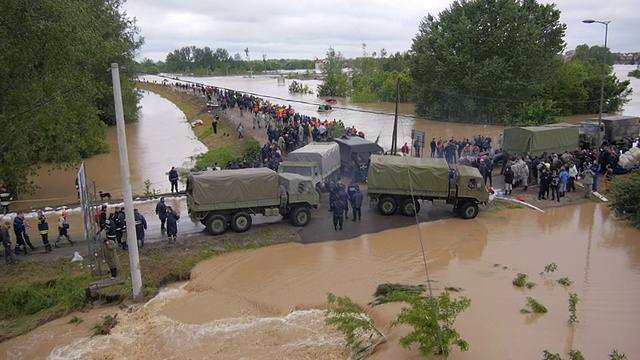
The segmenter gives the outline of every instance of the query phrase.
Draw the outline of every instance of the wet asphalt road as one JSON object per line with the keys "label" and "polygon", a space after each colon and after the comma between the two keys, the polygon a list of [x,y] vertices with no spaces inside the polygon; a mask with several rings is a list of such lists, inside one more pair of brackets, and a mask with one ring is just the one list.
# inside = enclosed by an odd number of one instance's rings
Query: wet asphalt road
{"label": "wet asphalt road", "polygon": [[[416,223],[415,218],[402,215],[399,210],[395,215],[389,216],[381,215],[376,207],[370,207],[367,199],[363,203],[361,221],[352,221],[352,213],[350,208],[348,218],[343,224],[343,230],[333,230],[333,215],[328,209],[328,194],[323,194],[321,207],[311,211],[311,221],[300,233],[302,243],[307,244],[350,239],[366,234],[375,233],[390,229],[408,226]],[[456,217],[452,206],[436,207],[427,202],[423,202],[418,217],[419,222],[433,221],[452,218]],[[201,223],[193,223],[189,218],[185,209],[181,214],[181,218],[178,224],[179,236],[210,236]],[[147,217],[148,229],[145,236],[148,243],[161,241],[167,238],[161,233],[158,217]],[[247,231],[251,232],[261,227],[281,223],[286,226],[292,226],[288,221],[284,221],[279,217],[266,218],[260,215],[253,217],[253,227]],[[226,233],[234,233],[229,228]]]}
{"label": "wet asphalt road", "polygon": [[[416,221],[415,217],[404,216],[398,211],[395,215],[389,216],[381,215],[376,207],[370,207],[368,201],[364,200],[362,210],[362,221],[352,221],[352,215],[351,208],[349,209],[348,218],[343,224],[343,230],[334,230],[333,223],[333,215],[328,209],[327,201],[323,201],[323,207],[312,211],[312,221],[302,230],[301,235],[302,243],[307,244],[350,239],[366,234],[375,233],[390,229],[414,225]],[[434,207],[429,203],[421,203],[421,209],[418,215],[418,221],[421,222],[433,221],[452,218],[456,216],[453,211],[453,206],[438,207]]]}

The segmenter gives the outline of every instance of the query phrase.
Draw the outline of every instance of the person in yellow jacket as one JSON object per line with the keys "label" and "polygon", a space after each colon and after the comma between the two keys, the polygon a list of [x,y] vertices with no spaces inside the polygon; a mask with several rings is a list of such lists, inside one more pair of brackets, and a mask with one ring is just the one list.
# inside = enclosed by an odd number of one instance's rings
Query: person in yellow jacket
{"label": "person in yellow jacket", "polygon": [[3,214],[5,215],[9,212],[9,208],[12,198],[10,193],[7,189],[3,187],[0,192],[0,206]]}
{"label": "person in yellow jacket", "polygon": [[43,243],[45,247],[45,253],[51,252],[52,248],[50,243],[48,239],[49,226],[45,216],[43,212],[42,211],[38,211],[38,226],[37,224],[38,231],[41,236]]}

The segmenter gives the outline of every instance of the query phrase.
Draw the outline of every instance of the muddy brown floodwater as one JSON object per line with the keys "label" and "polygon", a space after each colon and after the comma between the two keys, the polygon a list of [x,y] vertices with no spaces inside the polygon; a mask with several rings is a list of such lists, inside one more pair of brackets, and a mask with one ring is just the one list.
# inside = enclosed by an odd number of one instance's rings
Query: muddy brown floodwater
{"label": "muddy brown floodwater", "polygon": [[[389,282],[417,284],[426,282],[418,235],[420,229],[426,250],[431,278],[436,294],[448,286],[463,288],[459,294],[471,298],[471,307],[459,317],[455,327],[470,344],[470,352],[454,351],[450,360],[540,359],[545,349],[565,355],[571,349],[578,349],[589,359],[605,359],[613,348],[625,352],[629,359],[640,359],[640,307],[640,231],[613,218],[606,205],[587,204],[549,209],[544,213],[524,209],[482,213],[476,220],[449,219],[381,232],[348,240],[308,245],[293,243],[217,256],[198,265],[188,283],[170,288],[132,314],[124,315],[111,336],[60,340],[55,327],[42,327],[25,336],[41,336],[58,345],[49,358],[150,359],[164,358],[261,359],[347,359],[348,355],[341,346],[341,336],[323,323],[322,311],[326,306],[326,292],[349,297],[362,304],[369,302],[378,284]],[[417,348],[403,349],[398,345],[398,338],[408,332],[406,328],[392,328],[388,325],[400,308],[399,303],[376,306],[372,312],[374,321],[390,340],[375,352],[372,359],[407,359],[417,357]],[[24,336],[0,344],[1,353],[11,348],[10,358],[38,358],[36,349],[19,347]],[[521,315],[527,296],[533,296],[550,310],[540,315]],[[577,309],[578,324],[568,325],[568,292],[576,292],[581,300]],[[529,290],[516,288],[510,283],[517,273],[526,273],[537,286]],[[559,266],[556,272],[542,275],[543,268],[553,261]],[[555,282],[563,276],[574,282],[568,289]]]}
{"label": "muddy brown floodwater", "polygon": [[[151,183],[150,189],[162,190],[167,193],[170,186],[166,175],[172,166],[190,166],[192,156],[206,151],[206,147],[196,139],[183,114],[174,104],[154,93],[143,92],[140,104],[139,122],[126,124],[127,145],[130,164],[131,184],[134,194],[143,194],[145,180],[149,179]],[[52,206],[72,203],[76,200],[75,179],[78,169],[63,170],[44,165],[34,179],[35,184],[39,187],[35,193],[24,197],[24,201],[15,203],[14,208],[23,210],[45,206]],[[85,160],[88,178],[96,183],[96,191],[110,192],[114,198],[122,198],[122,190],[116,128],[108,127],[106,140],[111,152],[97,155]]]}

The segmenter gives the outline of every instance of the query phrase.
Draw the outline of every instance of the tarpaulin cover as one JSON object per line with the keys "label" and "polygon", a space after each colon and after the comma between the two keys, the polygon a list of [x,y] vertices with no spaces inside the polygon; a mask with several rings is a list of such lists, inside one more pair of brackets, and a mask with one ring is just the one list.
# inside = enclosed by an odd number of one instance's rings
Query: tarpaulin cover
{"label": "tarpaulin cover", "polygon": [[447,162],[443,159],[421,158],[392,156],[376,155],[372,155],[368,174],[367,185],[369,193],[404,194],[410,194],[412,187],[415,194],[442,194],[446,196],[449,186],[449,168]]}
{"label": "tarpaulin cover", "polygon": [[228,203],[279,199],[279,191],[278,174],[272,170],[265,168],[250,168],[246,169],[211,171],[207,171],[189,176],[189,187],[192,191],[193,197],[196,204],[207,204]]}
{"label": "tarpaulin cover", "polygon": [[289,192],[289,194],[302,194],[309,193],[315,190],[312,185],[308,177],[292,173],[279,173],[279,182],[284,186],[285,190]]}
{"label": "tarpaulin cover", "polygon": [[511,155],[517,155],[522,156],[525,152],[529,152],[531,156],[540,156],[543,152],[552,153],[561,153],[565,151],[572,151],[577,149],[579,145],[579,126],[535,126],[533,127],[518,127],[508,128],[504,130],[504,134],[503,149]]}
{"label": "tarpaulin cover", "polygon": [[374,142],[360,137],[350,136],[352,137],[340,138],[334,138],[333,141],[339,144],[340,148],[341,157],[344,162],[350,163],[352,158],[351,153],[360,153],[383,154],[383,148]]}
{"label": "tarpaulin cover", "polygon": [[309,144],[288,154],[287,161],[314,162],[318,164],[320,175],[324,178],[335,171],[340,167],[340,152],[338,144],[334,143],[324,143],[322,144]]}

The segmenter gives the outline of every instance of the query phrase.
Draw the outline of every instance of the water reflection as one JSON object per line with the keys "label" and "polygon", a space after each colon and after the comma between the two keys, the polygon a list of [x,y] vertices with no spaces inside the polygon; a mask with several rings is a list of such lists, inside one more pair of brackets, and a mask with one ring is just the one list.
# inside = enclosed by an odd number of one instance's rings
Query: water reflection
{"label": "water reflection", "polygon": [[[182,112],[174,104],[154,93],[143,92],[139,122],[126,125],[127,143],[130,166],[131,182],[134,194],[143,194],[145,180],[150,179],[151,189],[168,190],[169,186],[166,174],[172,166],[182,166],[191,164],[191,156],[206,151],[206,147],[196,139]],[[38,172],[38,176],[33,179],[39,188],[34,195],[25,196],[24,204],[16,202],[16,207],[27,209],[41,206],[76,202],[75,178],[78,169],[63,170],[55,169],[50,166],[44,166]],[[95,181],[97,190],[109,192],[115,197],[121,197],[121,183],[116,128],[111,126],[107,131],[107,143],[110,149],[110,153],[97,155],[86,160],[87,174],[90,180]]]}

